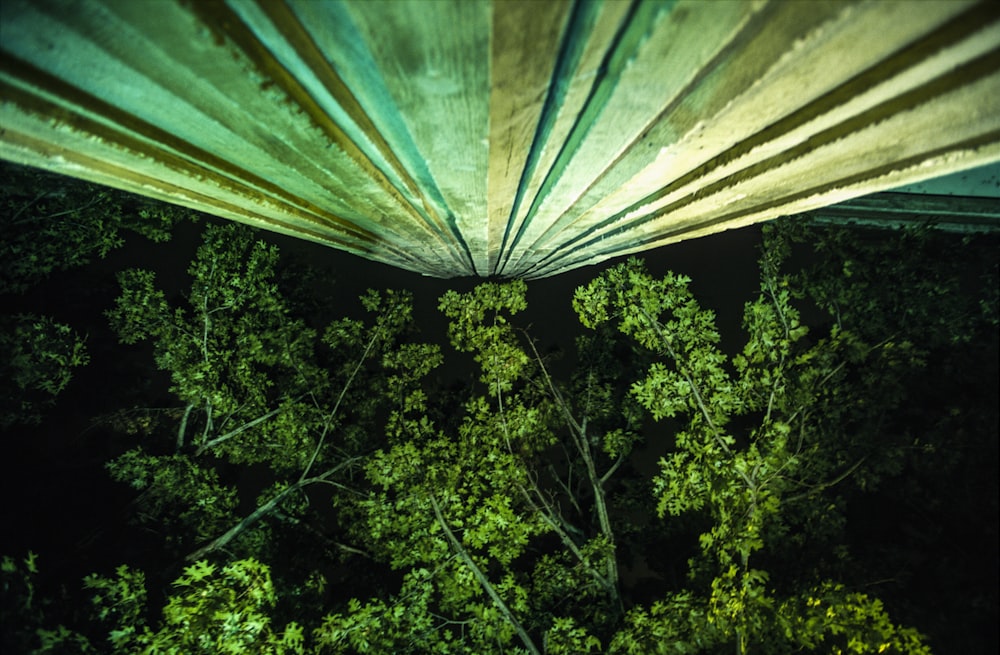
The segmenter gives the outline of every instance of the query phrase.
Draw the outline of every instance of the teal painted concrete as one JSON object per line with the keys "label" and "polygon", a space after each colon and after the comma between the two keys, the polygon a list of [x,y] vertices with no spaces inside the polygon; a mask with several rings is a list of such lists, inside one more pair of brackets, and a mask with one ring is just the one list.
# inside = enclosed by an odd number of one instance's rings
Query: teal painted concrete
{"label": "teal painted concrete", "polygon": [[[808,212],[904,185],[937,193],[927,180],[1000,161],[1000,3],[970,0],[907,2],[735,0],[566,0],[540,3],[497,0],[196,0],[4,0],[0,5],[0,157],[148,195],[437,277],[483,275],[540,278],[608,259],[795,213]],[[968,184],[981,191],[997,179]]]}

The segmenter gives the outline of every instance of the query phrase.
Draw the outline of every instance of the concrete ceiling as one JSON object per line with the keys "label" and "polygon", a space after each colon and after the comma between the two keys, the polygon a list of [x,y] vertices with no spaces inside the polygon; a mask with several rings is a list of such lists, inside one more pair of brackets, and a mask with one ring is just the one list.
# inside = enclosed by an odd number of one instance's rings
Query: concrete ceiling
{"label": "concrete ceiling", "polygon": [[298,237],[433,276],[489,275],[543,277],[621,255],[829,205],[1000,160],[1000,3],[968,0],[911,2],[653,1],[512,2],[451,0],[415,2],[280,0],[4,0],[0,5],[0,157],[104,183]]}
{"label": "concrete ceiling", "polygon": [[[900,186],[891,191],[902,193],[927,194],[933,195],[1000,199],[1000,162],[925,180],[920,182]],[[996,207],[1000,212],[1000,201]]]}

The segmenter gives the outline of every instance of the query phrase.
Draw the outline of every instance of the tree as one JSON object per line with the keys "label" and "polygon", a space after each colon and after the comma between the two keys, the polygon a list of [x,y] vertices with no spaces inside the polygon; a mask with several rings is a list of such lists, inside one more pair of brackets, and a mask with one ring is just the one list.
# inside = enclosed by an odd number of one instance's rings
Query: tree
{"label": "tree", "polygon": [[[338,652],[486,652],[495,648],[518,647],[529,653],[541,653],[548,628],[571,606],[599,625],[610,624],[622,609],[617,565],[604,485],[612,470],[598,472],[585,416],[578,424],[529,341],[530,354],[519,342],[509,319],[526,305],[524,283],[482,284],[469,294],[446,293],[439,306],[451,320],[451,342],[459,351],[473,351],[487,395],[475,395],[465,403],[463,419],[455,432],[445,432],[427,419],[423,398],[406,406],[414,415],[396,414],[390,422],[388,449],[375,453],[365,470],[374,490],[360,505],[365,519],[355,528],[394,568],[406,571],[402,590],[389,605],[382,600],[352,604],[350,612],[327,616],[318,634],[319,643]],[[586,470],[587,488],[599,518],[597,534],[588,535],[561,513],[557,495],[562,490],[568,503],[579,508],[582,495],[560,479],[560,489],[553,489],[538,468],[558,442],[555,429],[565,422],[573,451],[568,465]],[[533,571],[517,565],[547,536],[555,536],[562,547],[538,561]],[[624,459],[626,447],[619,445],[618,464]],[[583,641],[597,645],[592,636]]]}
{"label": "tree", "polygon": [[[744,306],[745,345],[736,353],[723,352],[713,313],[699,305],[683,275],[652,276],[637,259],[610,268],[576,293],[573,307],[591,332],[577,339],[576,372],[563,380],[517,320],[527,304],[524,282],[486,282],[469,293],[447,292],[440,300],[453,349],[473,355],[479,379],[460,395],[439,393],[426,377],[444,358],[440,347],[417,340],[407,293],[370,291],[361,301],[369,317],[312,326],[283,289],[276,252],[243,227],[210,227],[191,267],[192,288],[181,300],[169,299],[148,271],[122,273],[122,295],[109,316],[124,342],[151,341],[158,366],[169,373],[176,405],[123,423],[141,441],[108,464],[114,478],[134,488],[137,519],[164,534],[166,562],[189,561],[160,595],[143,572],[128,566],[84,582],[97,622],[86,634],[39,619],[37,636],[48,644],[99,643],[118,652],[337,652],[708,653],[735,652],[927,653],[927,639],[897,620],[898,603],[877,599],[870,582],[892,575],[885,562],[854,551],[847,527],[856,504],[907,488],[904,475],[946,445],[939,431],[914,432],[908,396],[960,346],[995,338],[995,301],[966,294],[948,266],[917,276],[903,257],[893,278],[937,290],[901,314],[900,297],[880,289],[869,258],[887,266],[882,241],[779,225],[764,240],[759,295]],[[621,573],[643,553],[663,582],[653,593],[629,588]],[[643,475],[634,454],[643,440],[662,451],[655,476]],[[862,296],[830,267],[849,258],[853,277],[872,287]],[[815,245],[813,265],[794,268],[795,248]],[[879,300],[858,313],[852,306],[871,295]],[[933,310],[949,298],[949,319]],[[16,599],[35,589],[20,582]],[[974,430],[957,419],[941,424]]]}
{"label": "tree", "polygon": [[[838,325],[817,342],[804,342],[808,331],[790,302],[789,279],[777,273],[782,253],[771,250],[762,262],[761,296],[746,307],[747,345],[733,363],[737,377],[729,373],[711,313],[702,310],[687,289],[688,279],[673,275],[655,281],[636,259],[612,269],[577,294],[576,307],[585,325],[596,326],[614,319],[623,332],[660,358],[631,391],[654,419],[686,417],[670,457],[661,460],[661,473],[654,481],[659,516],[701,512],[711,527],[699,536],[702,555],[691,563],[691,581],[701,589],[678,590],[647,609],[634,607],[610,642],[610,652],[701,652],[766,646],[775,651],[817,647],[848,648],[856,652],[927,652],[917,632],[892,625],[879,602],[833,581],[803,579],[781,580],[797,592],[779,597],[766,570],[750,567],[750,556],[793,532],[818,542],[838,522],[836,486],[851,477],[868,486],[896,466],[898,444],[880,442],[881,455],[843,428],[868,423],[900,401],[889,391],[873,404],[873,388],[846,384],[852,374],[872,364],[887,372],[920,364],[909,342],[867,344]],[[367,505],[373,538],[387,538],[393,565],[420,575],[420,609],[397,612],[405,620],[377,633],[384,641],[372,642],[364,626],[385,625],[389,608],[406,607],[408,596],[397,597],[396,604],[355,605],[351,614],[328,617],[321,643],[359,650],[409,652],[471,646],[454,635],[450,625],[469,626],[468,614],[495,624],[483,634],[469,637],[474,650],[519,642],[525,652],[540,652],[539,642],[582,653],[601,646],[599,634],[617,623],[614,607],[622,608],[618,587],[616,544],[604,487],[629,451],[620,428],[596,437],[612,460],[606,471],[597,472],[586,410],[576,421],[573,406],[551,380],[541,357],[518,346],[508,317],[524,307],[524,285],[481,285],[472,295],[445,294],[440,307],[452,321],[450,332],[454,347],[474,352],[490,395],[470,401],[458,435],[442,435],[426,422],[412,423],[402,443],[376,456],[368,471],[371,481],[394,493],[381,494]],[[555,533],[566,552],[549,553],[533,572],[535,580],[552,580],[545,567],[567,559],[594,576],[577,582],[570,593],[583,598],[594,581],[608,591],[612,608],[601,616],[561,616],[533,600],[549,598],[548,589],[533,589],[509,563],[523,557],[533,539]],[[579,505],[580,498],[558,475],[542,483],[535,461],[558,440],[554,429],[562,421],[571,454],[565,470],[583,469],[598,519],[597,537],[580,548],[553,492],[566,491],[565,501]],[[735,417],[759,417],[759,423],[736,437],[726,428]],[[593,384],[578,395],[586,409],[600,388]],[[431,642],[416,640],[415,615]]]}
{"label": "tree", "polygon": [[[733,361],[734,377],[719,347],[712,313],[701,308],[688,289],[689,279],[671,274],[657,280],[647,274],[637,259],[613,268],[576,294],[575,305],[585,325],[595,326],[610,321],[660,358],[631,389],[654,419],[682,417],[683,428],[674,435],[674,452],[660,460],[660,472],[653,483],[659,516],[704,513],[711,527],[699,535],[700,556],[692,560],[690,578],[696,588],[674,592],[648,610],[635,608],[628,618],[633,630],[619,633],[611,646],[627,652],[667,651],[702,652],[708,647],[747,653],[751,645],[778,652],[816,646],[840,629],[833,617],[854,612],[862,623],[884,622],[878,605],[861,596],[830,594],[843,588],[829,581],[796,596],[827,604],[830,622],[812,622],[796,615],[799,601],[777,597],[768,571],[751,566],[751,557],[792,532],[807,535],[812,522],[836,509],[835,487],[863,468],[878,471],[891,464],[872,460],[878,453],[866,452],[847,435],[830,433],[845,426],[858,404],[857,390],[845,382],[852,366],[875,358],[884,370],[907,358],[909,347],[888,341],[870,346],[837,327],[814,343],[804,342],[808,331],[789,301],[788,278],[778,276],[773,258],[763,257],[761,295],[746,306],[744,322],[748,343]],[[894,648],[904,652],[924,652],[916,633],[886,625],[886,630],[849,634],[849,647],[860,653]],[[730,428],[737,416],[757,419],[738,432]],[[867,415],[853,418],[859,422],[871,421]]]}
{"label": "tree", "polygon": [[[171,307],[149,271],[131,270],[119,275],[123,293],[109,317],[124,343],[153,339],[157,364],[171,373],[171,392],[183,403],[171,413],[179,418],[170,453],[159,453],[167,445],[162,441],[152,450],[136,448],[108,464],[113,477],[143,492],[140,501],[151,520],[161,521],[164,507],[173,507],[186,537],[185,547],[202,544],[187,557],[193,561],[220,549],[232,549],[239,539],[245,554],[259,555],[266,551],[269,537],[262,531],[265,518],[297,523],[307,504],[304,490],[316,484],[340,488],[359,468],[377,407],[379,387],[402,378],[367,372],[366,368],[383,357],[391,359],[395,343],[410,323],[410,302],[406,294],[369,292],[362,302],[377,317],[368,325],[350,318],[336,321],[325,328],[321,346],[319,335],[291,312],[279,290],[275,269],[277,249],[253,238],[247,228],[210,226],[189,270],[194,282],[183,307]],[[235,521],[236,490],[220,481],[218,461],[238,465],[266,465],[274,483],[261,491],[256,510]],[[420,353],[419,367],[433,366],[434,353]],[[398,363],[400,370],[410,365],[409,360]]]}

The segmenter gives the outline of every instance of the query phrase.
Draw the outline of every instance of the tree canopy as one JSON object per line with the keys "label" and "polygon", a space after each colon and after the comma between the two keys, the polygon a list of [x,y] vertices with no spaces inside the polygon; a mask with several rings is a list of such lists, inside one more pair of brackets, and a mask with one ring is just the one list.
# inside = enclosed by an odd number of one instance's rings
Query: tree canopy
{"label": "tree canopy", "polygon": [[[168,241],[173,227],[180,221],[193,216],[183,210],[112,189],[100,188],[84,182],[0,161],[0,209],[4,233],[0,245],[0,296],[6,296],[10,306],[15,295],[26,295],[55,273],[81,267],[123,246],[125,233],[137,233],[159,244]],[[43,410],[52,406],[71,378],[74,368],[85,365],[89,360],[84,335],[52,317],[33,311],[16,311],[0,316],[0,347],[7,355],[0,363],[0,427],[39,423]]]}
{"label": "tree canopy", "polygon": [[[279,251],[246,227],[209,224],[188,271],[191,286],[182,293],[166,291],[152,270],[126,269],[117,276],[120,291],[106,318],[125,349],[142,343],[168,381],[169,407],[124,406],[98,419],[117,445],[105,468],[129,499],[128,520],[155,535],[157,571],[127,560],[77,581],[45,578],[46,562],[32,553],[8,553],[3,560],[3,646],[15,652],[216,653],[930,653],[934,647],[978,646],[977,621],[996,617],[996,597],[978,586],[961,636],[942,626],[957,620],[918,603],[927,561],[947,525],[928,525],[945,516],[990,520],[983,539],[996,541],[996,481],[981,466],[996,454],[996,407],[941,388],[973,379],[975,395],[995,392],[997,307],[995,243],[917,229],[889,235],[788,221],[765,227],[758,295],[744,305],[742,347],[727,353],[713,312],[700,304],[683,274],[653,275],[639,258],[611,265],[569,298],[582,326],[568,376],[519,319],[530,295],[524,281],[492,281],[441,296],[438,309],[449,322],[447,340],[419,332],[409,291],[371,290],[360,299],[365,313],[319,324],[311,302],[281,264]],[[57,393],[86,358],[72,345],[36,346],[72,328],[19,317],[4,349],[13,353],[3,382]],[[443,384],[433,374],[445,359],[466,353],[477,369],[469,384]],[[875,539],[866,525],[888,521],[897,535]],[[993,368],[974,376],[965,369],[993,354]],[[908,508],[888,520],[877,506]],[[984,496],[955,500],[963,487]],[[970,575],[953,562],[952,576]]]}

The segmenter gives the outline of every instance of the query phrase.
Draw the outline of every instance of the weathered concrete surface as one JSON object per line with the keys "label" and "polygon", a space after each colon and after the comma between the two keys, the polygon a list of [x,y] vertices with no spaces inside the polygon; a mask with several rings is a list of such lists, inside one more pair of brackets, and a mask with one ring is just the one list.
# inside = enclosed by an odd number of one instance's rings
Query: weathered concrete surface
{"label": "weathered concrete surface", "polygon": [[996,209],[1000,213],[1000,162],[989,165],[963,171],[896,188],[890,191],[901,193],[984,198],[991,198],[995,200]]}
{"label": "weathered concrete surface", "polygon": [[807,214],[811,220],[820,223],[851,224],[870,227],[892,228],[927,224],[941,230],[966,233],[985,232],[1000,232],[1000,197],[968,196],[957,197],[946,194],[941,195],[920,193],[881,192],[812,211]]}
{"label": "weathered concrete surface", "polygon": [[491,275],[542,277],[616,256],[835,203],[1000,160],[1000,2],[848,2],[483,2],[456,0],[397,2],[286,0],[4,0],[0,5],[0,157],[127,189],[265,228],[309,239],[432,276]]}

